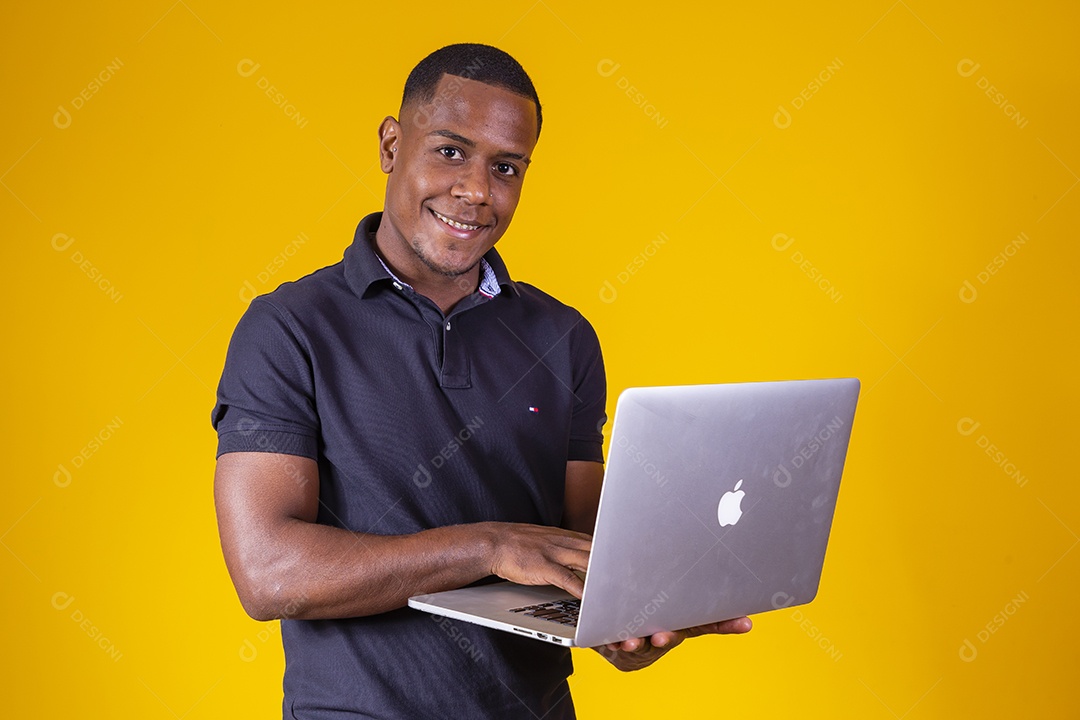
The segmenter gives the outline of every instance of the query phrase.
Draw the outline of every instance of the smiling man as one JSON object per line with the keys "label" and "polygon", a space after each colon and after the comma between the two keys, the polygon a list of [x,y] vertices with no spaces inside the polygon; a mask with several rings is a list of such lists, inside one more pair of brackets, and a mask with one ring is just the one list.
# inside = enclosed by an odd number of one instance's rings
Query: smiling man
{"label": "smiling man", "polygon": [[[524,282],[513,281],[494,247],[510,226],[541,125],[541,105],[529,77],[512,57],[490,46],[468,44],[445,47],[424,59],[407,79],[399,118],[387,117],[379,126],[379,156],[387,181],[384,211],[364,217],[341,261],[255,299],[239,323],[230,345],[212,418],[219,435],[215,498],[224,557],[243,607],[256,620],[281,619],[285,657],[284,718],[574,717],[567,681],[572,669],[569,649],[410,610],[406,598],[501,577],[524,584],[554,584],[580,596],[588,556],[601,483],[605,388],[603,364],[596,333],[578,312]],[[749,630],[743,618],[713,626],[634,639],[601,650],[620,669],[643,668],[690,635]]]}

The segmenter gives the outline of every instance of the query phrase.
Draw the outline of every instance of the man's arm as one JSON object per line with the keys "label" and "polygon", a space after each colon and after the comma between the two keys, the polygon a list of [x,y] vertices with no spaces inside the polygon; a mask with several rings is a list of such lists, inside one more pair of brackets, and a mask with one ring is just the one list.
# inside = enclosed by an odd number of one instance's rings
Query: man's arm
{"label": "man's arm", "polygon": [[561,526],[566,529],[592,536],[594,529],[604,471],[603,463],[587,461],[568,461],[566,471],[563,516]]}
{"label": "man's arm", "polygon": [[584,585],[573,571],[586,569],[591,541],[586,535],[568,530],[533,525],[490,522],[443,527],[408,535],[388,536],[358,533],[317,523],[319,486],[318,465],[309,458],[273,453],[241,452],[220,455],[215,472],[215,503],[225,561],[245,611],[257,620],[344,618],[375,614],[403,607],[409,596],[461,587],[492,574],[523,584],[554,584],[580,597]]}

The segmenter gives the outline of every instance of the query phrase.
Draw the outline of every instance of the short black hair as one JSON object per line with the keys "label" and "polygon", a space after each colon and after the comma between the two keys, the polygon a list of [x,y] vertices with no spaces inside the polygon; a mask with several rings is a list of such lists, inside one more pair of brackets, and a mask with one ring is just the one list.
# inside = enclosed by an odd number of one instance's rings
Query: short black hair
{"label": "short black hair", "polygon": [[402,107],[411,102],[429,102],[435,99],[436,88],[444,74],[465,78],[502,88],[533,101],[536,107],[537,131],[538,137],[542,122],[541,104],[531,79],[517,60],[504,51],[489,45],[472,43],[460,43],[443,47],[431,53],[416,65],[406,80],[402,100]]}

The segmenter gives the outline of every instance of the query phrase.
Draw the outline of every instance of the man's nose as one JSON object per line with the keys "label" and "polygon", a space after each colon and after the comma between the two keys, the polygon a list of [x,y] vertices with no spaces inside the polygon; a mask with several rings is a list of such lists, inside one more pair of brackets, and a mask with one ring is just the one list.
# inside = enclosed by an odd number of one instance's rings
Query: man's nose
{"label": "man's nose", "polygon": [[468,163],[464,167],[452,191],[453,195],[462,199],[471,204],[483,204],[489,201],[491,194],[490,178],[486,166],[480,163]]}

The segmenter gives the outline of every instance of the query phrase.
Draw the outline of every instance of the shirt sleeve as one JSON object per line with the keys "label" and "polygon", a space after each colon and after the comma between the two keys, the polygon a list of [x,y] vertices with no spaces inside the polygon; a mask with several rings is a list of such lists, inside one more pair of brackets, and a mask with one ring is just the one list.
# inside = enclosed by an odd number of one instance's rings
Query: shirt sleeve
{"label": "shirt sleeve", "polygon": [[579,460],[603,462],[603,427],[607,419],[605,412],[606,400],[606,375],[599,340],[592,325],[582,316],[572,334],[573,372],[575,401],[571,423],[568,451],[568,460]]}
{"label": "shirt sleeve", "polygon": [[315,405],[314,380],[311,358],[300,335],[281,309],[265,298],[256,298],[242,317],[231,339],[211,419],[219,437],[217,455],[232,452],[266,452],[296,455],[317,459],[319,424]]}

